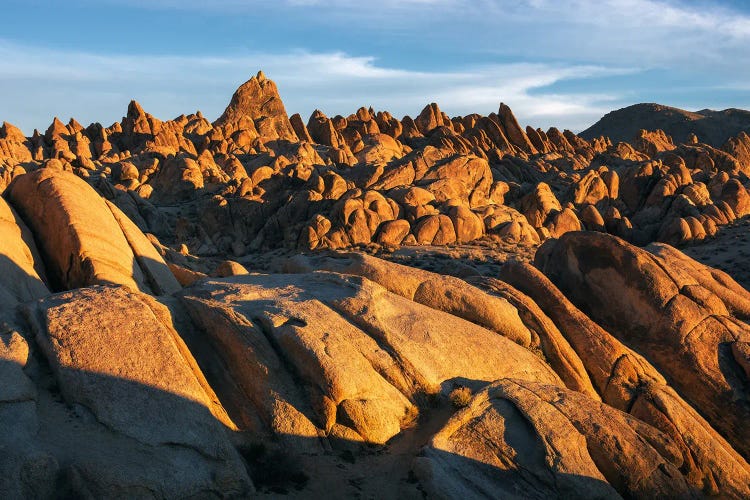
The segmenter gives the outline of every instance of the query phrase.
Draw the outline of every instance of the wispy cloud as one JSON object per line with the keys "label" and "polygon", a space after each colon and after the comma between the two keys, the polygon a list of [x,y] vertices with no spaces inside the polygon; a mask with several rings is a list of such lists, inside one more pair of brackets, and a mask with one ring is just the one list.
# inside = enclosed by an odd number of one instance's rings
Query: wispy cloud
{"label": "wispy cloud", "polygon": [[260,69],[277,82],[289,113],[299,112],[306,117],[317,107],[329,114],[349,114],[362,105],[388,110],[398,115],[418,113],[427,102],[436,101],[450,114],[495,111],[500,101],[508,102],[522,120],[532,121],[535,126],[548,126],[552,123],[581,128],[602,114],[618,96],[596,94],[543,92],[545,88],[557,82],[574,79],[588,79],[627,73],[629,69],[584,65],[538,64],[510,64],[482,65],[446,72],[412,71],[380,66],[373,57],[353,57],[343,53],[314,53],[303,51],[284,53],[257,53],[231,57],[140,56],[102,55],[29,47],[0,42],[0,94],[6,102],[3,119],[16,123],[28,131],[33,127],[44,128],[55,114],[64,119],[74,115],[79,121],[100,121],[106,124],[121,118],[130,97],[138,99],[148,111],[164,119],[199,108],[209,117],[219,116],[236,87]]}
{"label": "wispy cloud", "polygon": [[[277,20],[289,15],[303,15],[308,22],[328,28],[321,36],[335,38],[341,33],[357,33],[359,37],[386,39],[390,33],[412,44],[404,50],[425,51],[437,47],[458,53],[475,54],[498,54],[515,58],[532,57],[536,60],[562,60],[612,65],[675,67],[688,64],[708,70],[735,68],[740,79],[750,76],[750,52],[746,49],[750,38],[750,12],[718,0],[384,0],[375,3],[356,0],[280,0],[273,2],[251,0],[213,0],[210,11],[242,15],[261,23],[267,15],[276,15]],[[138,4],[145,8],[175,11],[206,10],[204,0],[98,0],[114,4]]]}
{"label": "wispy cloud", "polygon": [[[715,0],[384,0],[376,3],[356,0],[213,0],[208,11],[204,0],[70,0],[79,11],[117,6],[130,20],[168,19],[165,34],[154,34],[153,43],[111,44],[100,52],[50,49],[52,38],[41,32],[39,46],[0,41],[0,118],[16,122],[26,130],[47,125],[53,115],[107,123],[119,119],[129,98],[136,98],[153,114],[165,119],[199,107],[209,117],[219,116],[235,88],[260,68],[277,81],[288,110],[307,116],[316,106],[329,114],[348,114],[362,104],[389,110],[398,115],[418,113],[423,105],[434,100],[450,114],[493,111],[500,100],[510,104],[521,120],[536,126],[558,125],[575,129],[584,128],[613,107],[650,99],[694,109],[710,106],[750,107],[750,50],[750,9],[737,9]],[[197,13],[212,17],[203,36],[207,43],[184,47],[182,22],[195,19]],[[246,24],[249,34],[257,27],[262,34],[244,39],[240,27]],[[315,50],[291,50],[299,45]],[[224,26],[238,30],[226,35]]]}
{"label": "wispy cloud", "polygon": [[524,15],[547,18],[553,15],[557,20],[582,24],[612,27],[673,27],[688,31],[697,30],[709,31],[719,38],[727,35],[742,38],[750,37],[750,17],[719,2],[707,0],[692,4],[675,0],[495,0],[480,0],[483,9],[492,9],[496,13],[510,9],[515,15]]}
{"label": "wispy cloud", "polygon": [[[314,9],[325,14],[356,15],[363,24],[367,24],[369,18],[410,10],[415,14],[434,16],[454,16],[459,13],[462,18],[475,18],[500,23],[508,16],[533,18],[538,21],[553,20],[611,27],[674,27],[686,30],[708,30],[721,37],[726,36],[742,38],[750,38],[750,16],[730,7],[720,0],[705,0],[689,3],[678,0],[381,0],[375,4],[358,0],[279,0],[270,4],[264,0],[213,0],[210,5],[212,10],[252,11],[289,8]],[[135,4],[154,9],[186,10],[207,9],[204,0],[97,0],[112,4]],[[493,18],[489,14],[501,16]],[[415,24],[420,20],[413,18]]]}

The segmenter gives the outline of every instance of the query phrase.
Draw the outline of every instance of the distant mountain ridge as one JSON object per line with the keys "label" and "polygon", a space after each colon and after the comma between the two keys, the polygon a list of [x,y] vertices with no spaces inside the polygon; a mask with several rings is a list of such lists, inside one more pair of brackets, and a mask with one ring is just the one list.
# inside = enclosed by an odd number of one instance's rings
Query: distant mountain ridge
{"label": "distant mountain ridge", "polygon": [[733,108],[718,111],[707,109],[694,112],[654,103],[643,103],[630,106],[607,113],[596,123],[578,135],[588,140],[604,135],[608,137],[614,142],[631,142],[640,129],[652,130],[661,129],[673,138],[675,143],[685,143],[691,133],[695,134],[701,142],[717,147],[722,146],[727,140],[743,131],[750,132],[750,111]]}

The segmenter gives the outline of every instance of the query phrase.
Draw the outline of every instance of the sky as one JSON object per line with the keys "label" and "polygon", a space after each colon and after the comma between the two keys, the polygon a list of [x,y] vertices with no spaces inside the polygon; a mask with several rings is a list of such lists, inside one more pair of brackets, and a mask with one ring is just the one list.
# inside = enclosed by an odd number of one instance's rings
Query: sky
{"label": "sky", "polygon": [[36,128],[45,130],[55,115],[66,122],[72,116],[85,125],[95,121],[107,126],[121,119],[131,98],[161,120],[201,110],[210,121],[220,116],[237,87],[260,70],[276,82],[289,115],[299,112],[305,121],[316,108],[331,116],[352,114],[360,105],[390,111],[396,116],[417,115],[425,105],[435,101],[449,116],[497,111],[500,101],[509,105],[523,125],[584,130],[608,111],[641,102],[655,102],[691,110],[705,109],[750,108],[750,0],[276,0],[3,0],[0,18],[0,119],[14,124],[29,134]]}

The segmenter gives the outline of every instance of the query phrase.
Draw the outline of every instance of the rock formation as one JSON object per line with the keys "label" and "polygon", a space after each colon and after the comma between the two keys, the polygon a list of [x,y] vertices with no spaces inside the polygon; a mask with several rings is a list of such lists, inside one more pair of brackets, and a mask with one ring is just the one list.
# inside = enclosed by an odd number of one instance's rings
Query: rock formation
{"label": "rock formation", "polygon": [[647,104],[638,104],[610,112],[595,124],[581,133],[582,138],[589,139],[604,135],[609,137],[614,141],[630,141],[645,124],[650,130],[661,129],[681,143],[689,143],[691,136],[702,142],[718,147],[730,138],[750,128],[750,112],[738,109],[728,109],[721,111],[703,110],[692,112],[672,107],[649,103]]}
{"label": "rock formation", "polygon": [[[623,138],[522,127],[507,104],[490,114],[449,117],[433,102],[413,119],[362,107],[349,116],[288,117],[275,84],[260,72],[238,89],[223,115],[212,124],[199,112],[162,122],[133,101],[122,120],[108,127],[58,120],[29,137],[7,122],[0,127],[0,489],[2,498],[207,497],[245,498],[257,494],[292,494],[304,497],[455,498],[497,497],[750,498],[750,293],[730,274],[694,260],[676,248],[718,241],[750,216],[750,138],[742,131],[717,141],[705,131],[683,138],[683,130],[656,119]],[[703,112],[689,119],[701,123],[719,119],[716,113]],[[617,113],[602,121],[608,127],[618,125]],[[677,110],[654,110],[672,119]]]}

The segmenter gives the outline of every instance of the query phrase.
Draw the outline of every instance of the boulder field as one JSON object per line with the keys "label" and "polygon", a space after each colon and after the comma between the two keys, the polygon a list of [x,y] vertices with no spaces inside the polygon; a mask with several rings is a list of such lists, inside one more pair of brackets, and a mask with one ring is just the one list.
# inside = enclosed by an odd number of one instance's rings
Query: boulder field
{"label": "boulder field", "polygon": [[[606,127],[592,127],[580,136],[568,130],[523,128],[507,105],[501,103],[496,113],[449,117],[433,102],[417,116],[398,119],[387,112],[364,107],[350,115],[329,117],[317,109],[306,122],[298,113],[289,117],[275,83],[260,72],[238,88],[221,117],[211,123],[200,111],[163,121],[146,112],[136,101],[131,102],[123,119],[107,127],[95,122],[85,127],[72,118],[67,124],[56,118],[43,133],[35,129],[30,137],[6,121],[0,127],[0,193],[18,176],[42,167],[73,172],[91,185],[143,231],[174,247],[185,245],[193,256],[224,254],[240,257],[256,251],[284,248],[297,250],[459,244],[474,242],[535,245],[569,231],[588,230],[610,233],[641,246],[655,241],[678,245],[710,239],[719,228],[749,214],[750,139],[735,114],[703,116],[655,105],[636,106],[605,117]],[[715,125],[687,134],[681,126],[709,122]],[[662,129],[648,129],[652,123],[662,124],[677,135],[675,139]],[[665,110],[683,120],[662,120],[659,113]],[[618,140],[593,133],[600,129]]]}
{"label": "boulder field", "polygon": [[201,275],[182,286],[162,256],[165,249],[74,173],[42,168],[14,179],[2,201],[3,306],[0,351],[1,492],[5,498],[102,497],[244,497],[282,492],[311,497],[328,487],[332,496],[348,496],[358,489],[395,497],[577,496],[588,497],[747,497],[750,493],[747,436],[750,328],[747,324],[750,294],[727,275],[699,263],[664,243],[641,248],[602,232],[568,232],[558,239],[548,239],[536,253],[535,264],[508,261],[497,276],[477,276],[464,280],[391,262],[359,252],[319,252],[282,257],[278,273],[256,273],[228,260],[211,276]]}
{"label": "boulder field", "polygon": [[[724,145],[676,144],[662,131],[640,131],[632,145],[601,138],[587,141],[569,131],[522,129],[506,104],[489,116],[448,117],[433,103],[413,119],[362,108],[349,117],[288,117],[274,83],[260,73],[239,88],[224,114],[212,124],[199,113],[162,122],[133,102],[122,121],[107,128],[55,121],[46,132],[28,137],[8,123],[0,127],[0,298],[0,498],[249,498],[261,496],[365,498],[750,498],[750,293],[726,273],[692,259],[674,246],[707,238],[750,210],[744,152],[750,141],[743,133]],[[441,273],[406,265],[372,249],[468,249],[466,259],[449,259]],[[485,272],[467,271],[475,250],[501,244],[520,249]]]}

